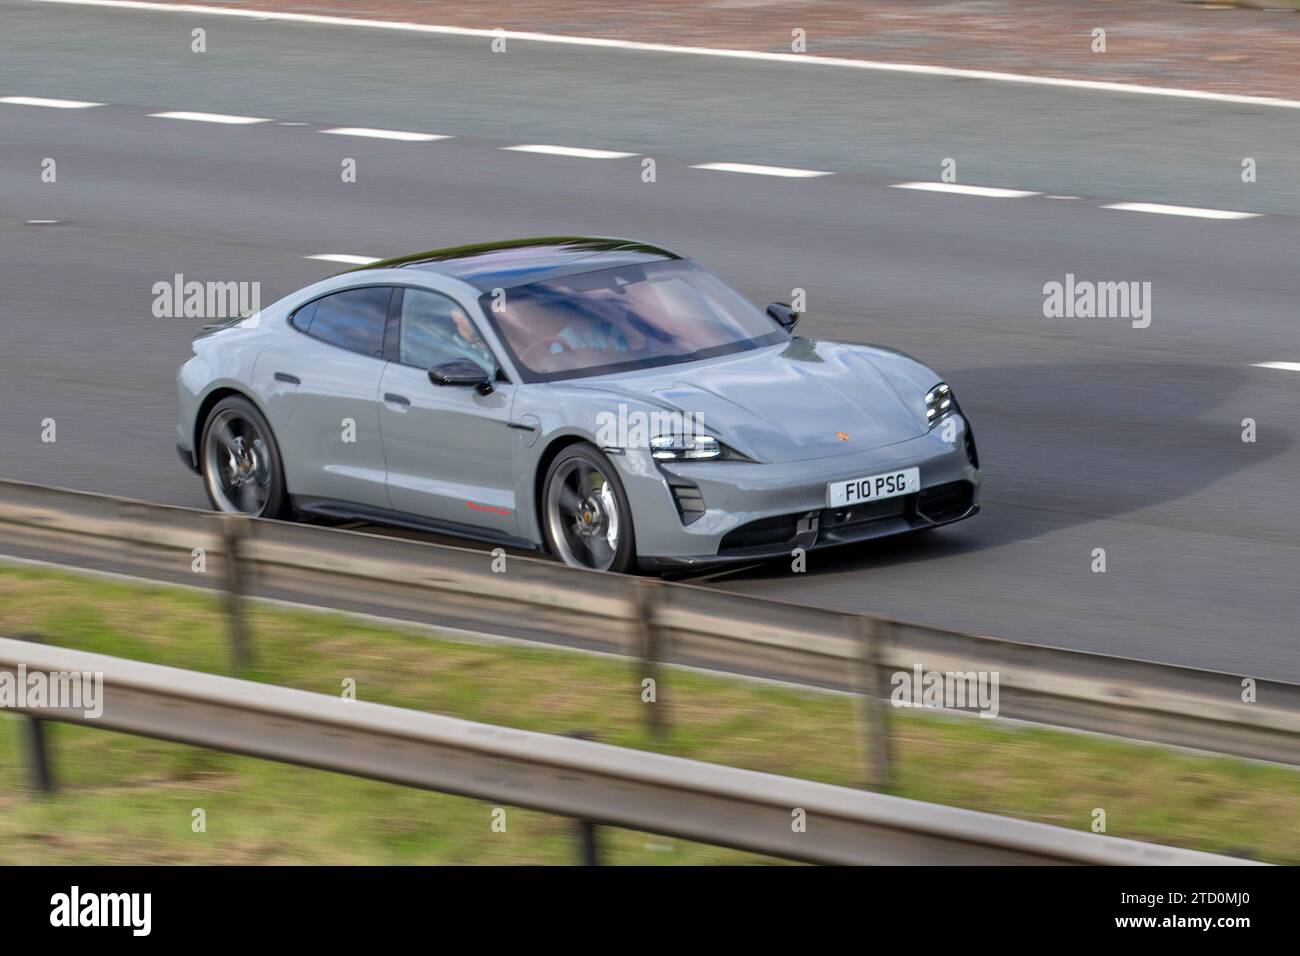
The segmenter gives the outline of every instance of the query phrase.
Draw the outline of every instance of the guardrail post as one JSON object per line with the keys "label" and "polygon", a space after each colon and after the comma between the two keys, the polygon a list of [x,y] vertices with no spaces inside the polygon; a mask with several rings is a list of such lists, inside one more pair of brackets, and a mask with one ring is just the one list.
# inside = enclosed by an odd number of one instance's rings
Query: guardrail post
{"label": "guardrail post", "polygon": [[238,671],[245,671],[254,664],[253,649],[245,612],[244,597],[246,586],[244,563],[244,543],[248,535],[248,519],[242,516],[222,513],[219,517],[220,538],[223,555],[224,583],[224,607],[234,668]]}
{"label": "guardrail post", "polygon": [[639,684],[640,692],[644,694],[644,680],[653,680],[654,700],[645,704],[648,709],[648,729],[653,739],[662,740],[667,731],[668,719],[662,694],[662,671],[659,665],[666,655],[666,643],[658,612],[662,604],[661,582],[655,579],[639,578],[634,581],[634,598],[637,621],[638,655],[640,659],[641,671]]}
{"label": "guardrail post", "polygon": [[[51,766],[46,734],[46,720],[29,714],[23,716],[26,724],[31,783],[34,790],[42,794],[52,794],[56,792],[56,786]],[[39,635],[22,635],[20,639],[37,643],[43,642]]]}
{"label": "guardrail post", "polygon": [[865,733],[867,788],[886,791],[892,784],[892,744],[890,734],[890,682],[884,651],[893,629],[893,622],[864,616],[855,616],[848,620],[859,650],[856,696]]}
{"label": "guardrail post", "polygon": [[[600,864],[596,825],[588,819],[577,819],[575,823],[576,837],[578,841],[580,865],[585,866],[599,866]],[[590,741],[596,739],[592,733],[581,730],[568,732],[565,736],[576,739]]]}
{"label": "guardrail post", "polygon": [[48,795],[57,792],[52,770],[50,764],[47,744],[45,720],[36,716],[27,715],[29,751],[31,766],[31,778],[33,787],[37,792]]}
{"label": "guardrail post", "polygon": [[600,865],[595,825],[588,820],[578,820],[577,824],[581,866],[596,866]]}

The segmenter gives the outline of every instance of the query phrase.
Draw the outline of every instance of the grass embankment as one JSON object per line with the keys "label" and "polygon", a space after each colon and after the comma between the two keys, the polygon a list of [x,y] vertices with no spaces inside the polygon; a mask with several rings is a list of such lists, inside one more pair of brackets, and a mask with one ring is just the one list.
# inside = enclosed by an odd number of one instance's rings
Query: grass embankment
{"label": "grass embankment", "polygon": [[[27,790],[22,718],[0,716],[0,863],[570,863],[577,857],[570,820],[506,807],[506,833],[493,832],[488,803],[69,725],[49,729],[59,794],[41,799]],[[1090,826],[1093,808],[1104,808],[1111,835],[1300,864],[1300,772],[1225,758],[1205,757],[1075,734],[909,712],[896,713],[897,795],[1084,829]],[[259,657],[254,679],[335,695],[350,677],[362,699],[543,732],[589,731],[606,743],[652,750],[637,675],[626,662],[572,652],[441,640],[420,629],[377,625],[338,615],[256,606],[249,613]],[[672,733],[661,749],[681,756],[851,786],[863,780],[861,739],[848,697],[669,670],[660,684],[660,698],[671,710]],[[39,633],[50,643],[185,668],[231,673],[217,599],[209,594],[0,565],[0,634]],[[601,843],[607,863],[727,863],[760,860],[751,855],[626,831],[604,830]],[[195,807],[206,813],[206,833],[190,828]]]}

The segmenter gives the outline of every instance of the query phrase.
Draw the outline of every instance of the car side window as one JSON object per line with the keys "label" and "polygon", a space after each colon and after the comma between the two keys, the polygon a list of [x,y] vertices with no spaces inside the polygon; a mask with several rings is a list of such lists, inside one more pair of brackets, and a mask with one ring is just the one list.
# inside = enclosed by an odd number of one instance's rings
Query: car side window
{"label": "car side window", "polygon": [[292,315],[290,321],[294,328],[304,333],[308,333],[311,321],[316,308],[316,301],[312,301],[296,310]]}
{"label": "car side window", "polygon": [[422,369],[430,369],[458,359],[470,359],[491,375],[497,371],[496,360],[463,308],[448,296],[422,289],[405,288],[402,302],[398,352],[400,363]]}
{"label": "car side window", "polygon": [[[336,346],[373,357],[382,357],[384,330],[392,291],[392,287],[369,287],[343,291],[322,297],[314,302],[314,314],[307,314],[307,308],[300,311],[310,323],[305,332],[312,337]],[[295,315],[294,327],[301,327]]]}

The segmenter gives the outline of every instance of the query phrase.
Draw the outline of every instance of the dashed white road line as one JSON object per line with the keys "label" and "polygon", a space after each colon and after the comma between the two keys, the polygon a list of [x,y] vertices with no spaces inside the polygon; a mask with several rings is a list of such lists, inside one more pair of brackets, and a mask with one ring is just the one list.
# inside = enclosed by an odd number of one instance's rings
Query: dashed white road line
{"label": "dashed white road line", "polygon": [[1251,367],[1283,370],[1300,372],[1300,362],[1271,361],[1267,362],[1255,363]]}
{"label": "dashed white road line", "polygon": [[271,122],[269,118],[264,118],[202,112],[182,111],[170,111],[148,114],[151,118],[159,118],[230,125],[250,125]]}
{"label": "dashed white road line", "polygon": [[1145,213],[1222,220],[1238,220],[1258,217],[1262,214],[1255,213],[1149,203],[1125,202],[1105,205],[1101,208]]}
{"label": "dashed white road line", "polygon": [[320,130],[319,132],[327,134],[409,142],[426,142],[447,139],[452,137],[444,135],[392,130],[352,127],[341,127]]}
{"label": "dashed white road line", "polygon": [[[1261,217],[1260,213],[1138,202],[1122,202],[1103,205],[1105,209],[1218,220],[1241,220]],[[992,198],[1020,198],[1044,195],[1034,191],[929,181],[915,181],[891,184],[892,188]],[[834,175],[831,171],[752,164],[720,162],[691,165],[692,169],[793,178],[813,178]],[[507,151],[590,159],[619,159],[640,155],[632,152],[541,144],[522,144],[498,148]],[[285,126],[306,124],[272,120],[268,118],[190,111],[167,111],[148,114],[151,118],[159,118],[230,125],[248,125],[277,122]],[[448,135],[358,127],[336,127],[318,131],[327,134],[410,142],[428,142],[454,138]],[[12,96],[0,98],[0,104],[34,106],[61,109],[81,109],[105,105],[100,103],[39,97]],[[319,255],[304,257],[324,261],[365,264],[379,260],[366,257]],[[1077,200],[1082,197],[1060,194],[1048,194],[1048,199]]]}
{"label": "dashed white road line", "polygon": [[634,153],[599,149],[538,144],[526,144],[506,147],[499,147],[503,150],[557,156],[592,159],[616,159],[632,157],[639,154]]}
{"label": "dashed white road line", "polygon": [[368,265],[380,261],[380,258],[346,254],[315,254],[302,257],[305,259],[344,264],[359,265]]}
{"label": "dashed white road line", "polygon": [[906,182],[890,185],[893,188],[926,191],[991,198],[1020,198],[1040,195],[1036,192],[1012,189],[937,182]]}
{"label": "dashed white road line", "polygon": [[17,96],[0,97],[0,103],[16,105],[64,109],[82,109],[101,106],[105,104],[93,102],[59,99],[39,97]]}
{"label": "dashed white road line", "polygon": [[796,168],[735,163],[705,163],[691,166],[691,168],[703,170],[784,177],[793,178],[810,178],[834,175],[830,172]]}

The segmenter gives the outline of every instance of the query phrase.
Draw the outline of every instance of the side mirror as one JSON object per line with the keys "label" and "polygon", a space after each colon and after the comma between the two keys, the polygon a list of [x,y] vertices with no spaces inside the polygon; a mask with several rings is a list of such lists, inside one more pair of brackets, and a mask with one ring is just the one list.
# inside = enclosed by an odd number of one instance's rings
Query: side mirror
{"label": "side mirror", "polygon": [[801,314],[793,311],[789,304],[774,302],[767,307],[767,314],[775,320],[788,332],[792,331]]}
{"label": "side mirror", "polygon": [[460,358],[431,368],[428,373],[430,381],[437,386],[450,386],[473,387],[481,394],[485,395],[492,392],[490,375],[476,363],[468,359]]}

